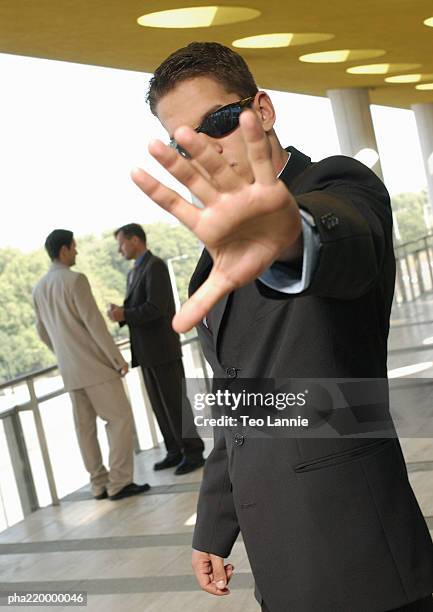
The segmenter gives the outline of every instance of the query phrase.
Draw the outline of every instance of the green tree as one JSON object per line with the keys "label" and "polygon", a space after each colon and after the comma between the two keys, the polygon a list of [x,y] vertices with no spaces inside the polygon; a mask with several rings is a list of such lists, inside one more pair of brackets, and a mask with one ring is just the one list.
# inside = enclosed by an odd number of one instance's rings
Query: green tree
{"label": "green tree", "polygon": [[[55,361],[55,357],[37,336],[32,298],[32,289],[37,282],[46,272],[49,266],[49,260],[43,249],[27,254],[15,249],[0,249],[0,378],[2,382],[23,374],[52,365]],[[78,255],[76,269],[86,274],[89,279],[97,304],[104,316],[109,302],[121,304],[124,297],[127,273],[131,265],[118,252],[117,242],[112,231],[107,231],[100,238],[93,236],[77,237]],[[152,252],[165,260],[182,255],[187,255],[188,259],[173,262],[179,294],[182,302],[187,298],[188,282],[199,256],[199,245],[195,237],[182,226],[157,223],[145,227],[148,239],[148,245]],[[116,337],[127,336],[127,330],[112,323],[105,317],[111,333]]]}
{"label": "green tree", "polygon": [[34,314],[31,296],[32,288],[37,280],[44,272],[46,268],[46,260],[42,251],[30,254],[24,254],[17,250],[5,249],[0,251],[0,378],[4,380],[38,368],[45,367],[55,362],[54,358],[49,350],[39,341],[34,324]]}
{"label": "green tree", "polygon": [[424,190],[418,193],[402,193],[392,197],[392,206],[401,237],[400,243],[403,243],[414,240],[427,234],[428,230],[425,219],[425,212],[431,213],[428,202],[427,191]]}

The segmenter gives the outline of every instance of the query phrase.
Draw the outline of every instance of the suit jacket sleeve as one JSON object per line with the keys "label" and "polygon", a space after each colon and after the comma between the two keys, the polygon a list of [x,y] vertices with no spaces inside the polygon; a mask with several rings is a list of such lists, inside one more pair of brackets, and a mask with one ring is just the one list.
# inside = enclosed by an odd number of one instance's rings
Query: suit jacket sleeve
{"label": "suit jacket sleeve", "polygon": [[194,549],[213,554],[225,558],[229,556],[240,530],[234,505],[228,469],[228,459],[224,434],[221,428],[217,427],[214,430],[214,447],[206,460],[197,509],[197,516],[192,545]]}
{"label": "suit jacket sleeve", "polygon": [[130,306],[126,304],[124,310],[124,315],[126,323],[133,326],[144,326],[149,325],[166,314],[168,306],[172,293],[171,285],[167,267],[161,259],[155,258],[149,265],[139,282],[140,284],[139,291],[144,295],[142,303],[136,305]]}
{"label": "suit jacket sleeve", "polygon": [[[296,296],[309,295],[341,299],[354,299],[366,293],[378,280],[386,260],[392,252],[392,214],[388,192],[378,177],[364,165],[350,158],[342,156],[335,156],[313,165],[306,173],[299,189],[303,192],[294,194],[300,208],[311,214],[314,219],[321,243],[317,263],[309,286]],[[268,297],[281,298],[290,296],[269,288],[257,280],[259,291]],[[274,265],[282,271],[285,264],[277,261]]]}
{"label": "suit jacket sleeve", "polygon": [[47,330],[40,316],[40,315],[35,296],[33,293],[33,300],[34,308],[36,316],[36,327],[38,335],[41,340],[50,350],[54,352],[54,348]]}
{"label": "suit jacket sleeve", "polygon": [[87,277],[83,274],[77,274],[77,278],[74,284],[73,291],[73,300],[79,315],[84,325],[95,342],[107,358],[115,370],[119,371],[126,363],[121,354],[108,330],[105,322],[98,308],[92,293]]}

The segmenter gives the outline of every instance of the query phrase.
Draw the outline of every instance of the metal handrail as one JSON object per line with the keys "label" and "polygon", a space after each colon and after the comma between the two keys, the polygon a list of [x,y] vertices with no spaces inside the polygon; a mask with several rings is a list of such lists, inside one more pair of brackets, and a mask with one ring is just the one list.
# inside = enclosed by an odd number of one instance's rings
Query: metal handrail
{"label": "metal handrail", "polygon": [[[40,412],[39,404],[67,393],[64,387],[39,396],[35,393],[35,379],[51,374],[59,368],[56,364],[17,377],[0,385],[0,390],[17,386],[22,383],[26,383],[30,400],[6,409],[0,412],[0,419],[3,423],[13,471],[22,509],[25,516],[39,508],[39,504],[26,443],[20,420],[19,413],[30,410],[33,414],[37,437],[49,488],[52,505],[59,505],[60,501],[58,495],[47,442]],[[210,391],[210,382],[207,371],[207,365],[196,335],[180,341],[182,346],[197,343],[201,369],[207,390]],[[158,443],[153,417],[153,414],[148,402],[144,401],[146,414],[152,441],[155,447]],[[128,347],[130,343],[129,339],[123,339],[115,344],[120,348]],[[142,394],[146,394],[144,382],[140,374],[140,382]],[[140,448],[136,446],[136,451],[140,452]]]}
{"label": "metal handrail", "polygon": [[33,372],[23,374],[10,380],[0,384],[0,391],[4,389],[12,386],[16,386],[21,383],[26,381],[30,378],[36,378],[50,373],[58,369],[58,365],[54,364],[47,367],[32,371]]}
{"label": "metal handrail", "polygon": [[433,234],[427,234],[420,237],[410,241],[400,244],[395,244],[394,246],[394,250],[397,251],[400,249],[406,250],[409,245],[411,245],[419,243],[420,241],[424,241],[429,239],[429,238],[433,239]]}
{"label": "metal handrail", "polygon": [[[30,378],[34,379],[53,372],[58,369],[58,364],[53,364],[53,365],[38,369],[18,376],[12,379],[2,383],[0,383],[0,391],[6,388],[17,386],[22,382],[26,382]],[[126,338],[116,342],[116,346],[120,349],[130,347],[130,340]],[[198,341],[198,336],[196,335],[190,338],[181,340],[181,345],[183,346]],[[0,412],[0,418],[3,413]],[[51,398],[47,396],[47,400]]]}
{"label": "metal handrail", "polygon": [[[8,381],[0,383],[0,391],[23,384],[27,386],[29,400],[17,405],[0,411],[0,418],[3,423],[13,471],[24,515],[28,514],[39,507],[30,461],[20,419],[20,412],[31,411],[33,415],[39,447],[49,488],[52,504],[57,506],[60,502],[57,491],[47,442],[40,412],[39,404],[67,393],[63,387],[37,397],[34,382],[39,378],[49,375],[59,369],[56,364],[24,374]],[[396,298],[399,303],[415,300],[421,294],[433,291],[433,234],[428,234],[417,239],[395,246],[397,269]],[[158,443],[152,411],[148,402],[144,401],[145,410],[151,438],[154,445]],[[198,355],[207,390],[210,391],[210,382],[207,373],[207,366],[203,353],[199,347]],[[181,339],[182,347],[199,341],[198,336]],[[124,338],[115,343],[121,349],[130,346],[129,338]],[[146,391],[142,377],[140,376],[141,393],[146,396]]]}
{"label": "metal handrail", "polygon": [[[52,372],[58,369],[57,363],[52,365],[32,371],[28,373],[22,374],[6,382],[0,383],[0,391],[5,388],[16,386],[21,383],[26,381],[30,378],[34,379],[38,377],[43,376]],[[116,342],[116,345],[119,349],[130,345],[130,341],[128,338],[126,338]]]}

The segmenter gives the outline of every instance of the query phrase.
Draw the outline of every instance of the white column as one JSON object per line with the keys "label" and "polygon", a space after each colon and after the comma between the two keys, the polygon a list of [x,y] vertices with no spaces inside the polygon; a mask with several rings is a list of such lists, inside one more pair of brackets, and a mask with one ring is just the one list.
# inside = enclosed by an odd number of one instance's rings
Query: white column
{"label": "white column", "polygon": [[370,103],[368,89],[358,88],[328,90],[327,95],[331,102],[333,113],[342,154],[353,157],[366,164],[383,180],[383,177],[375,134],[370,109]]}
{"label": "white column", "polygon": [[414,111],[421,148],[423,157],[427,181],[428,192],[430,204],[433,209],[433,103],[412,104],[412,110]]}

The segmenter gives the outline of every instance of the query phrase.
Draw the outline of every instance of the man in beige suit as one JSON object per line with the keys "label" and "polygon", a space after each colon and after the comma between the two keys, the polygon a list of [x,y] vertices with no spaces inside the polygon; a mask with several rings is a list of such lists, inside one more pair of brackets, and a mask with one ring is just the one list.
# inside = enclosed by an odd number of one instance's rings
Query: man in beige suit
{"label": "man in beige suit", "polygon": [[[86,275],[71,271],[77,254],[73,233],[67,230],[56,229],[46,238],[45,247],[52,262],[49,272],[38,282],[33,291],[37,330],[42,341],[55,353],[64,384],[71,397],[77,436],[84,464],[89,473],[92,491],[96,499],[108,498],[115,500],[141,493],[151,488],[148,484],[138,485],[133,482],[133,420],[131,408],[125,393],[121,377],[127,373],[128,367],[109,332],[92,294]],[[109,471],[104,467],[97,437],[96,419],[97,415],[105,421],[109,447]]]}

